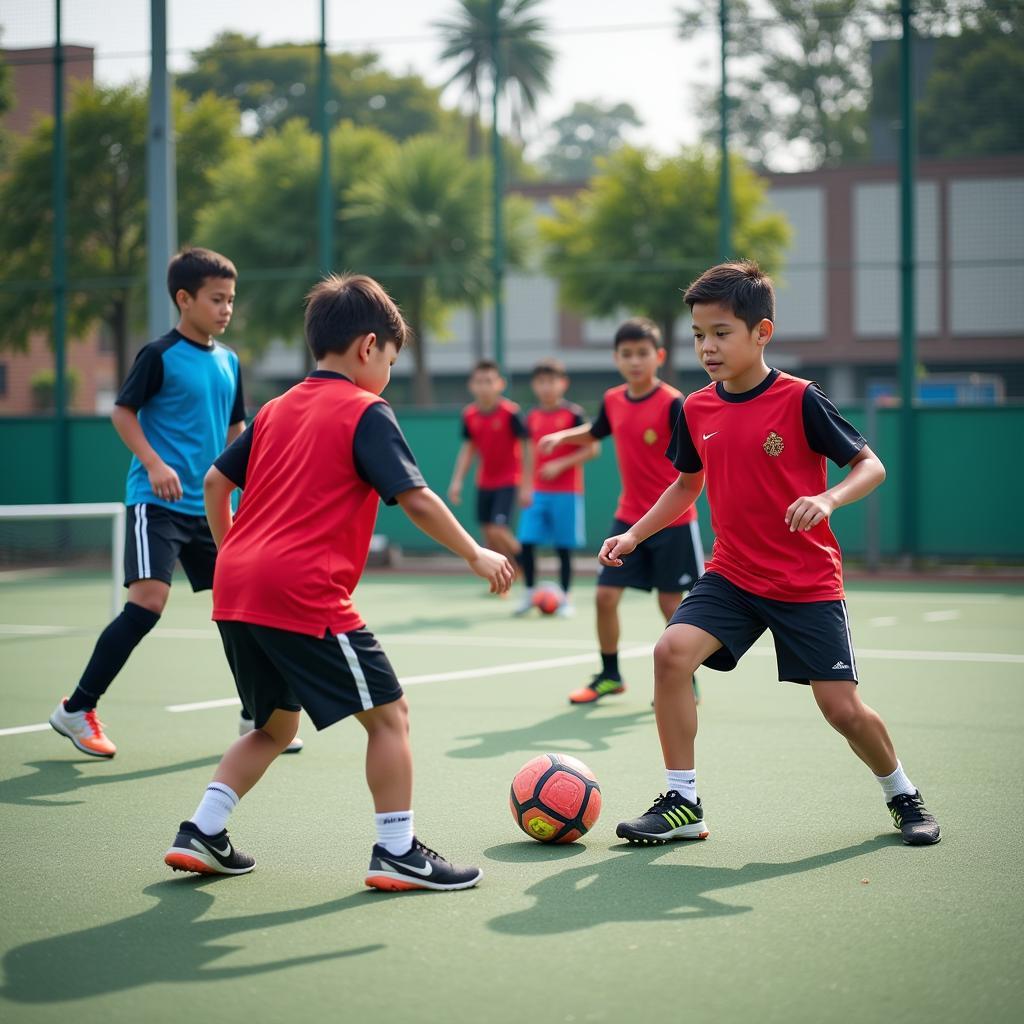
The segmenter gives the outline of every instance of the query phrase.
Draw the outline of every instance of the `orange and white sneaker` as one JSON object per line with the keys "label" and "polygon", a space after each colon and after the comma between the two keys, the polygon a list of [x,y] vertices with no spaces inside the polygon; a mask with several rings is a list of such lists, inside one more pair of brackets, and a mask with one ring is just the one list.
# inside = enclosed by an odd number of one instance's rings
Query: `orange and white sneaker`
{"label": "orange and white sneaker", "polygon": [[105,734],[95,709],[72,712],[66,711],[63,698],[49,718],[49,723],[54,730],[67,738],[82,752],[95,757],[113,758],[117,750],[116,746]]}

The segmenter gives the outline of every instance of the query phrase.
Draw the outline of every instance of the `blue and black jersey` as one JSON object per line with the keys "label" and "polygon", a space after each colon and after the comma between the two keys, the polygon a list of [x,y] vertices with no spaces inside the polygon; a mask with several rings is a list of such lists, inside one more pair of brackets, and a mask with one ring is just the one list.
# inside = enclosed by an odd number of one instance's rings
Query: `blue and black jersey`
{"label": "blue and black jersey", "polygon": [[184,496],[175,503],[156,498],[149,485],[148,473],[136,457],[131,459],[126,488],[126,504],[157,504],[186,515],[204,516],[203,477],[225,446],[228,427],[245,419],[244,400],[237,354],[218,342],[207,345],[191,341],[175,330],[142,347],[116,399],[116,404],[137,410],[139,421],[148,441],[161,458],[179,474]]}

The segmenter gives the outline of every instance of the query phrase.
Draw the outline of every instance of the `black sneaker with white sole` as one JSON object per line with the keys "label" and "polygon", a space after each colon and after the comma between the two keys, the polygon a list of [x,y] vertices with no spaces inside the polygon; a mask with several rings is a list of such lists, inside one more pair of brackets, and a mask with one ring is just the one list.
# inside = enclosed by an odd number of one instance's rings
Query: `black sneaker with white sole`
{"label": "black sneaker with white sole", "polygon": [[203,874],[214,874],[237,875],[251,872],[256,864],[254,858],[235,849],[225,829],[215,836],[206,836],[192,821],[183,821],[173,844],[164,857],[164,862],[176,871],[193,872]]}
{"label": "black sneaker with white sole", "polygon": [[895,826],[901,832],[904,843],[911,845],[930,845],[940,841],[940,828],[935,818],[926,810],[920,791],[910,794],[901,794],[886,802]]}
{"label": "black sneaker with white sole", "polygon": [[694,804],[674,790],[668,792],[655,798],[653,805],[639,818],[617,824],[616,835],[633,843],[659,845],[673,840],[704,839],[710,834],[703,817],[703,808],[699,798]]}
{"label": "black sneaker with white sole", "polygon": [[402,855],[394,855],[378,844],[374,845],[365,884],[370,887],[385,891],[430,890],[445,891],[471,888],[479,882],[483,874],[478,867],[457,867],[414,838],[410,850]]}

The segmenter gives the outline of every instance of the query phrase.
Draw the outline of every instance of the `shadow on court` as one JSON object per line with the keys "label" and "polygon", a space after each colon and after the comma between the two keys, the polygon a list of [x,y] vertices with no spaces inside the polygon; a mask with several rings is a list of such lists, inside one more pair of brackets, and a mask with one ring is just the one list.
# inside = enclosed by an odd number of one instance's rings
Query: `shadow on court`
{"label": "shadow on court", "polygon": [[539,864],[570,859],[586,852],[587,848],[580,843],[550,844],[539,843],[532,840],[508,843],[493,846],[484,851],[484,856],[491,860],[503,863],[516,863]]}
{"label": "shadow on court", "polygon": [[365,905],[366,901],[393,898],[387,894],[358,893],[314,906],[218,920],[199,920],[214,904],[214,896],[205,889],[221,880],[172,879],[148,886],[143,893],[157,899],[157,905],[134,916],[75,932],[46,938],[9,950],[2,963],[6,982],[0,995],[18,1003],[52,1003],[106,995],[150,984],[237,979],[301,965],[364,955],[386,948],[378,943],[236,967],[208,967],[211,962],[245,948],[245,942],[220,943],[234,935],[295,923]]}
{"label": "shadow on court", "polygon": [[467,735],[456,737],[461,741],[476,741],[474,745],[450,750],[446,756],[457,758],[489,758],[519,751],[540,753],[556,748],[570,754],[608,750],[610,740],[643,724],[653,722],[653,709],[615,715],[591,714],[592,705],[572,708],[549,719],[515,728]]}
{"label": "shadow on court", "polygon": [[[675,843],[657,847],[611,847],[614,856],[600,863],[576,867],[546,878],[525,891],[537,901],[531,908],[493,918],[487,926],[496,932],[513,935],[543,935],[580,930],[606,923],[644,921],[681,921],[746,913],[756,908],[722,902],[706,894],[812,871],[886,849],[901,842],[899,836],[886,834],[856,845],[786,863],[750,863],[739,869],[691,865],[684,862],[686,844]],[[673,863],[654,863],[660,858],[673,858]]]}
{"label": "shadow on court", "polygon": [[49,807],[79,805],[83,800],[45,799],[97,786],[133,781],[211,766],[219,763],[220,755],[213,755],[179,763],[115,774],[101,774],[103,767],[95,764],[96,758],[89,758],[95,773],[90,775],[84,768],[85,762],[58,760],[27,762],[25,767],[35,769],[32,773],[0,781],[0,803],[27,806]]}

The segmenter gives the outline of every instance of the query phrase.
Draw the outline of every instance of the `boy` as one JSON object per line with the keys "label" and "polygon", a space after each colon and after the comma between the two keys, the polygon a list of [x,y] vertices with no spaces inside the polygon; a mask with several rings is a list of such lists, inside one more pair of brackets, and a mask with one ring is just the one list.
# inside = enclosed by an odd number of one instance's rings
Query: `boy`
{"label": "boy", "polygon": [[158,622],[168,600],[175,564],[179,559],[194,592],[212,588],[216,549],[203,511],[203,476],[221,449],[244,430],[244,402],[238,358],[234,352],[213,339],[225,331],[232,316],[237,272],[231,260],[211,250],[190,247],[173,257],[168,268],[168,289],[180,315],[175,328],[140,351],[118,395],[111,422],[132,454],[126,485],[127,522],[124,563],[127,600],[123,610],[103,631],[74,693],[57,705],[49,724],[86,755],[114,758],[117,746],[106,736],[95,711],[99,701],[136,647]]}
{"label": "boy", "polygon": [[[559,432],[542,439],[537,448],[544,455],[563,443],[585,445],[614,434],[616,456],[622,487],[611,530],[620,533],[652,504],[677,474],[664,453],[682,405],[681,393],[658,379],[657,373],[666,356],[659,327],[647,318],[633,318],[621,324],[614,338],[614,362],[626,382],[607,391],[595,422]],[[687,507],[661,534],[648,540],[629,565],[609,566],[606,562],[598,575],[596,593],[597,629],[602,667],[589,683],[569,695],[572,704],[587,704],[626,690],[618,665],[620,630],[618,610],[625,587],[657,592],[659,609],[667,622],[678,607],[683,591],[690,588],[703,571],[703,552],[695,508]]]}
{"label": "boy", "polygon": [[521,440],[529,435],[518,405],[503,397],[506,383],[496,362],[484,358],[473,367],[467,386],[474,399],[462,412],[462,444],[458,452],[448,492],[449,501],[454,506],[460,505],[464,479],[475,456],[480,456],[477,477],[477,519],[481,525],[484,544],[512,558],[518,557],[519,545],[510,529],[517,493],[524,468],[529,479],[530,466],[521,467]]}
{"label": "boy", "polygon": [[[377,282],[363,276],[328,277],[313,288],[307,300],[304,331],[318,369],[284,395],[264,405],[248,429],[218,457],[205,482],[207,516],[218,547],[213,613],[243,705],[253,711],[256,729],[236,741],[223,758],[192,819],[184,821],[164,860],[173,869],[215,874],[241,874],[253,870],[254,859],[234,849],[226,831],[227,816],[294,736],[302,707],[320,730],[353,714],[368,733],[366,777],[375,803],[378,843],[373,847],[366,885],[388,890],[469,888],[482,877],[477,867],[457,868],[414,838],[412,803],[412,769],[407,704],[390,663],[351,601],[365,564],[380,499],[398,504],[421,530],[460,556],[497,592],[507,591],[515,573],[505,556],[480,548],[426,484],[389,406],[380,396],[409,330],[396,306]],[[236,519],[232,520],[231,492],[245,488]]]}
{"label": "boy", "polygon": [[[558,616],[569,617],[575,612],[570,599],[572,577],[572,552],[584,545],[583,464],[599,454],[599,442],[582,447],[564,445],[547,454],[527,458],[533,465],[532,493],[524,493],[518,535],[520,549],[519,562],[524,576],[525,594],[514,614],[526,615],[533,606],[536,566],[536,546],[543,544],[554,548],[559,559],[562,602],[557,611]],[[524,444],[533,451],[540,439],[549,434],[579,426],[585,422],[582,408],[564,400],[570,380],[563,364],[555,359],[545,359],[536,364],[531,374],[531,386],[539,404],[526,415],[529,438]]]}
{"label": "boy", "polygon": [[[678,476],[649,511],[629,529],[606,540],[599,555],[603,565],[618,566],[648,538],[692,506],[706,481],[716,541],[710,566],[679,607],[655,649],[655,708],[668,785],[644,816],[618,824],[617,835],[636,844],[707,837],[708,832],[696,786],[694,749],[698,715],[688,680],[699,664],[729,672],[767,628],[773,633],[779,680],[808,684],[821,712],[878,779],[894,822],[908,845],[938,843],[941,831],[897,759],[883,720],[858,697],[856,664],[844,598],[840,550],[827,520],[835,509],[866,496],[884,480],[886,470],[858,431],[842,418],[817,385],[768,367],[763,353],[774,332],[774,292],[771,282],[752,261],[714,266],[691,284],[683,297],[692,313],[696,354],[713,382],[686,398],[670,448]],[[843,481],[828,489],[825,458],[851,470]]]}

